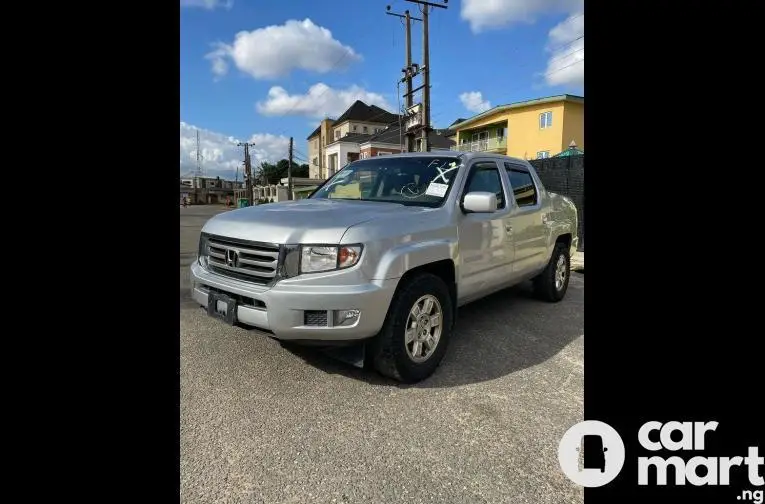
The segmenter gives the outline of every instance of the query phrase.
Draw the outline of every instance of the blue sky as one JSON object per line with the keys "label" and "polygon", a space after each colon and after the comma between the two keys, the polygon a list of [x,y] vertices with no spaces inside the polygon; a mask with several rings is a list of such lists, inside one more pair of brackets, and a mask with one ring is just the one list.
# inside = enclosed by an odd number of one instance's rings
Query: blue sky
{"label": "blue sky", "polygon": [[[393,111],[399,107],[396,82],[404,65],[404,30],[400,19],[384,14],[389,3],[393,13],[408,10],[419,18],[418,6],[405,0],[334,0],[328,3],[314,0],[181,0],[180,62],[181,174],[190,171],[196,163],[196,130],[199,129],[205,172],[228,177],[243,158],[234,141],[254,140],[253,161],[286,158],[288,137],[294,136],[296,149],[307,156],[307,137],[323,115],[338,116],[357,98]],[[430,19],[432,123],[436,127],[446,127],[458,117],[469,117],[491,106],[562,93],[582,94],[584,48],[582,0],[451,0],[447,9],[432,9]],[[421,22],[413,24],[413,61],[421,63],[422,45]]]}

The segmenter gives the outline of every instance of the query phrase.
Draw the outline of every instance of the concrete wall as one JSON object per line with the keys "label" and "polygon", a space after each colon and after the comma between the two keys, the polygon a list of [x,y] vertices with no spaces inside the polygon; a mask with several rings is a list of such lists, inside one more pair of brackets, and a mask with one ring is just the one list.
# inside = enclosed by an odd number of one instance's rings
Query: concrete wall
{"label": "concrete wall", "polygon": [[[327,169],[325,149],[327,143],[331,143],[332,128],[333,120],[329,119],[324,119],[321,123],[319,134],[313,137],[308,140],[309,174],[309,178],[326,178],[327,173]],[[318,165],[314,165],[314,160],[318,161]]]}
{"label": "concrete wall", "polygon": [[572,140],[576,142],[577,147],[581,150],[585,151],[584,142],[584,104],[566,102],[565,106],[562,138],[562,142],[560,151],[566,150]]}
{"label": "concrete wall", "polygon": [[380,152],[387,154],[391,154],[403,152],[403,150],[400,146],[396,146],[395,144],[368,144],[364,145],[360,152],[362,160],[374,156],[378,156]]}
{"label": "concrete wall", "polygon": [[[328,176],[330,176],[343,167],[348,163],[348,154],[351,153],[359,154],[359,144],[341,142],[330,146],[327,150],[327,168]],[[337,162],[334,167],[330,161],[330,156],[337,155]]]}

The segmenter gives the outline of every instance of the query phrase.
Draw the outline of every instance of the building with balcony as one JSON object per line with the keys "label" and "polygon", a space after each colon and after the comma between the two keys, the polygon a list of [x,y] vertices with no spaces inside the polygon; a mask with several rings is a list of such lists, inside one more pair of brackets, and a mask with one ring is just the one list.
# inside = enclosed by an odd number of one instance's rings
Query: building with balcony
{"label": "building with balcony", "polygon": [[[375,134],[356,134],[350,133],[327,145],[326,149],[328,174],[332,175],[347,164],[358,159],[363,159],[371,157],[406,152],[406,138],[398,120],[385,126]],[[454,145],[454,141],[443,136],[448,130],[434,130],[429,133],[428,140],[431,150],[449,150]],[[420,151],[420,142],[417,138],[415,147]]]}
{"label": "building with balcony", "polygon": [[448,129],[455,132],[456,145],[450,148],[457,151],[488,152],[499,153],[523,159],[534,159],[547,158],[565,150],[572,141],[582,149],[584,148],[584,97],[566,94],[497,106],[470,118],[453,124]]}
{"label": "building with balcony", "polygon": [[[344,166],[346,157],[342,151],[343,144],[353,143],[353,138],[370,137],[385,130],[386,126],[399,120],[399,116],[374,105],[368,105],[358,99],[337,119],[324,119],[320,124],[308,137],[309,178],[326,178],[337,170],[339,166]],[[339,142],[340,151],[328,153],[327,146]]]}

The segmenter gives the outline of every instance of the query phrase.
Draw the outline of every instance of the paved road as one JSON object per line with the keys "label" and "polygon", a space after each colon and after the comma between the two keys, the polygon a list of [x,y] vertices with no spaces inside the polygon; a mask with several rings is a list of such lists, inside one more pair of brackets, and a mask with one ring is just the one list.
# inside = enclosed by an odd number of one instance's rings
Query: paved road
{"label": "paved road", "polygon": [[456,332],[443,364],[431,378],[415,386],[401,386],[370,371],[356,370],[312,350],[290,351],[274,341],[208,318],[189,298],[187,265],[192,261],[201,224],[216,211],[206,207],[180,208],[181,246],[181,502],[186,503],[476,503],[583,503],[583,493],[560,472],[556,447],[565,430],[583,418],[583,275],[573,275],[567,298],[556,306],[533,300],[525,287],[499,293],[482,302],[462,308]]}

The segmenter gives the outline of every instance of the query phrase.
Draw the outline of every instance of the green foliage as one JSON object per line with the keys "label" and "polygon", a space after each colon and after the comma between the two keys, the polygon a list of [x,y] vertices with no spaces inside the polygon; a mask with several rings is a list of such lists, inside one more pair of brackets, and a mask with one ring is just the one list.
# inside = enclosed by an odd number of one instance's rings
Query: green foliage
{"label": "green foliage", "polygon": [[[286,159],[281,159],[278,163],[274,164],[263,161],[255,170],[254,176],[256,184],[261,184],[265,181],[269,184],[279,184],[281,179],[288,177],[288,171],[289,161]],[[309,175],[309,168],[307,164],[300,165],[293,161],[292,172],[292,177],[302,177],[307,178]]]}

